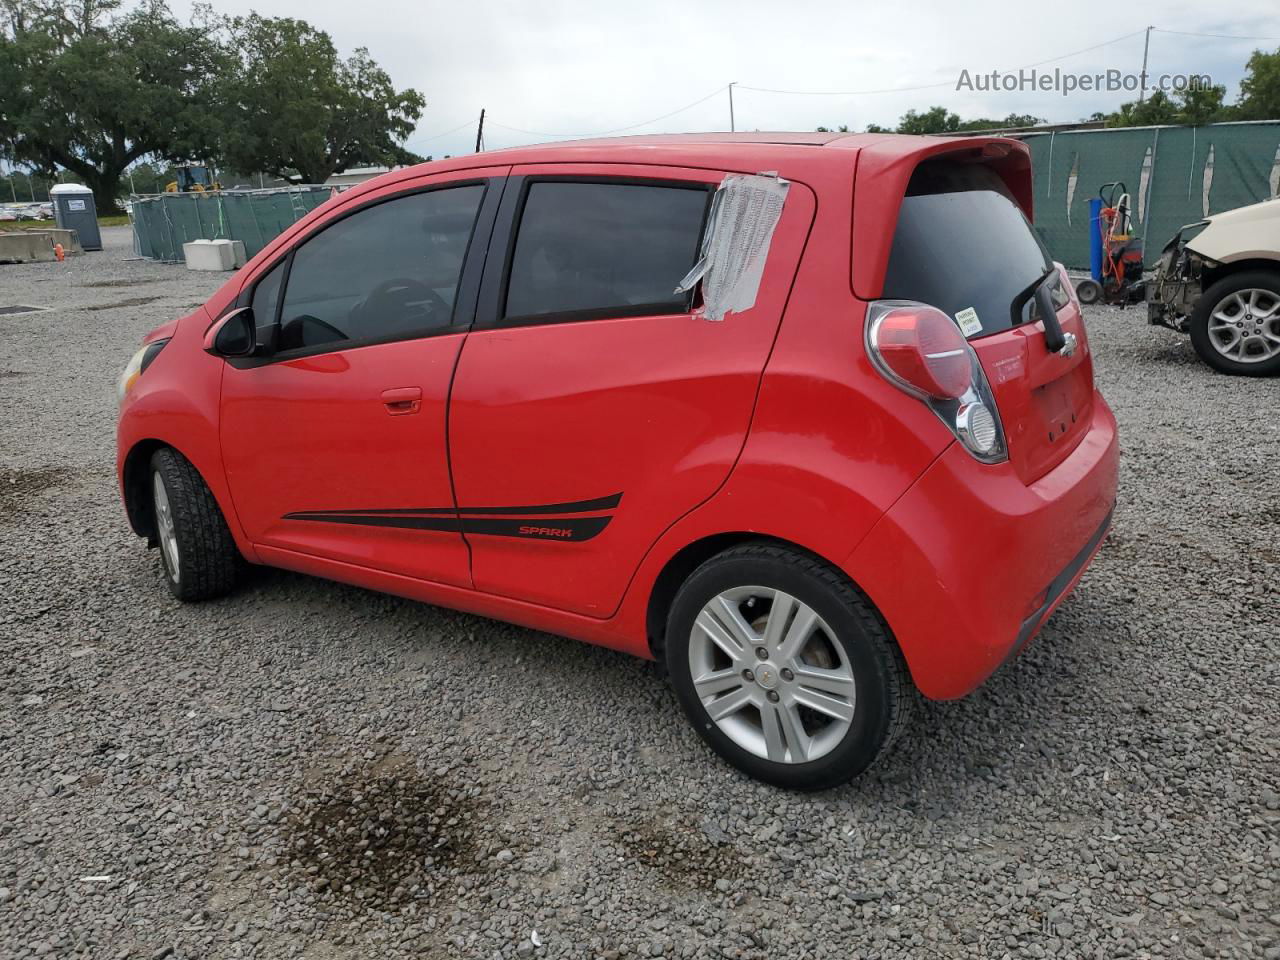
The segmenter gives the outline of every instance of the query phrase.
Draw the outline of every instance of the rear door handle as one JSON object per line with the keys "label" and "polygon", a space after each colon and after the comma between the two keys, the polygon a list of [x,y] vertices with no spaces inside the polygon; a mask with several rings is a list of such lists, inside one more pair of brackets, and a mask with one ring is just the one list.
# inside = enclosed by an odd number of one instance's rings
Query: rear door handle
{"label": "rear door handle", "polygon": [[421,405],[422,391],[420,387],[405,387],[384,390],[381,394],[381,400],[390,415],[400,415],[413,414],[419,412]]}

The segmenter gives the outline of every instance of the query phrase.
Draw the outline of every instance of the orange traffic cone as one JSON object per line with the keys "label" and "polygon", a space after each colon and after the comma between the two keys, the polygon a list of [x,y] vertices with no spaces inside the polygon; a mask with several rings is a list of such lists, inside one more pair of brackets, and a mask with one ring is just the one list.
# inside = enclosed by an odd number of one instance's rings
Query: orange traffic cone
{"label": "orange traffic cone", "polygon": [[55,243],[54,247],[54,251],[58,262],[63,262],[65,259],[65,252],[62,243]]}

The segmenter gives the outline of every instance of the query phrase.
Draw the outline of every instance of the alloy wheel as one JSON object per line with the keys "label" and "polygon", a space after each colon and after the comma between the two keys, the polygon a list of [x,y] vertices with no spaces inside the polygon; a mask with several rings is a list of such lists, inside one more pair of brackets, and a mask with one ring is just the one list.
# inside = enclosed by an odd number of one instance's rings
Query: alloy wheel
{"label": "alloy wheel", "polygon": [[179,553],[174,522],[166,487],[159,472],[153,472],[153,500],[157,534],[170,576],[176,583],[179,579],[180,573]]}
{"label": "alloy wheel", "polygon": [[710,720],[739,747],[770,761],[793,764],[817,760],[842,742],[854,719],[857,687],[849,660],[837,636],[812,607],[782,591],[755,585],[729,589],[713,597],[696,616],[687,653],[694,689]]}
{"label": "alloy wheel", "polygon": [[1268,289],[1250,288],[1228,294],[1218,303],[1210,314],[1207,327],[1209,341],[1217,352],[1231,360],[1242,363],[1257,363],[1269,360],[1280,354],[1280,296]]}

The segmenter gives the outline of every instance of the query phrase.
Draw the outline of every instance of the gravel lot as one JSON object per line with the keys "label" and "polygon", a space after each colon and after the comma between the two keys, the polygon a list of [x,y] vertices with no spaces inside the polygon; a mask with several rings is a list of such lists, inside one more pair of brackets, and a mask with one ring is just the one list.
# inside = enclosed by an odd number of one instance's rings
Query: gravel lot
{"label": "gravel lot", "polygon": [[1084,581],[1027,652],[964,702],[927,705],[888,763],[854,786],[818,795],[790,795],[740,777],[703,748],[652,665],[575,642],[288,573],[260,570],[230,599],[189,607],[169,599],[152,553],[128,532],[114,483],[115,378],[144,331],[203,300],[223,278],[130,261],[128,231],[106,230],[107,250],[55,264],[0,266],[0,304],[46,305],[48,312],[0,318],[0,957],[352,958],[535,957],[1280,957],[1280,602],[1280,382],[1226,378],[1197,362],[1186,339],[1146,325],[1139,313],[1096,308],[1089,315],[1100,381],[1123,426],[1123,484],[1114,533]]}

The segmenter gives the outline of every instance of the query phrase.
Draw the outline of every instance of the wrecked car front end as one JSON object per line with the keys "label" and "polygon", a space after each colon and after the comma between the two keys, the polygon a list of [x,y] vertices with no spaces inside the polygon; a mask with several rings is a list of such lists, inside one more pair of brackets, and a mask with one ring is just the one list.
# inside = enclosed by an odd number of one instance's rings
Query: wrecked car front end
{"label": "wrecked car front end", "polygon": [[1188,331],[1191,310],[1203,291],[1203,274],[1210,261],[1188,247],[1188,243],[1200,234],[1210,224],[1207,219],[1182,227],[1163,249],[1153,276],[1146,284],[1146,295],[1149,323],[1167,327],[1183,334]]}

